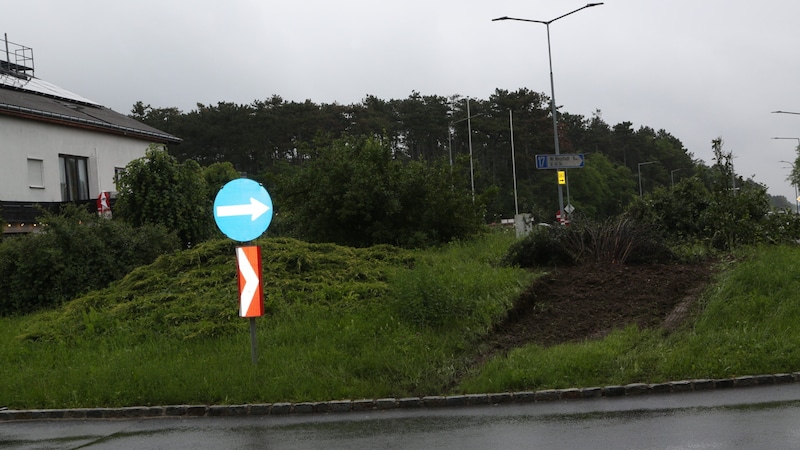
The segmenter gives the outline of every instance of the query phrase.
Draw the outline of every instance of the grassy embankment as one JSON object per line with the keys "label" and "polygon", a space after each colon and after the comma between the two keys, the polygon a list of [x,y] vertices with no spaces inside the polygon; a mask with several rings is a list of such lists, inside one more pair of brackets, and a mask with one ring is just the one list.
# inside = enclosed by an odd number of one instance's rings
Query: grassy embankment
{"label": "grassy embankment", "polygon": [[558,388],[598,386],[645,382],[651,383],[686,379],[723,378],[745,375],[784,373],[800,370],[800,252],[800,248],[771,246],[748,249],[740,255],[740,262],[725,269],[696,306],[695,316],[677,332],[667,336],[662,330],[640,330],[635,327],[620,330],[601,340],[546,348],[530,346],[513,351],[506,357],[491,361],[476,375],[462,383],[461,388],[467,392],[489,392],[538,388]]}
{"label": "grassy embankment", "polygon": [[[22,317],[0,319],[0,405],[15,408],[49,408],[170,404],[219,404],[371,398],[442,394],[465,369],[482,333],[507,309],[516,294],[533,278],[528,272],[496,266],[512,238],[495,234],[473,243],[453,245],[436,251],[413,252],[387,247],[355,249],[270,238],[258,242],[263,248],[267,316],[258,320],[258,365],[250,362],[248,322],[237,317],[234,244],[214,241],[139,269],[107,289],[90,293],[56,310]],[[784,247],[761,247],[725,273],[701,303],[697,317],[682,330],[668,336],[656,330],[623,329],[600,341],[545,348],[530,345],[488,363],[481,371],[474,371],[451,392],[488,392],[618,384],[794,371],[799,368],[800,344],[800,249]]]}
{"label": "grassy embankment", "polygon": [[251,364],[248,319],[238,318],[234,245],[229,241],[210,242],[139,268],[106,290],[91,292],[57,310],[16,318],[0,318],[0,405],[15,408],[52,408],[166,404],[201,404],[303,401],[419,395],[439,392],[466,363],[473,343],[508,307],[533,276],[523,270],[496,267],[513,237],[492,234],[475,243],[451,245],[436,251],[415,252],[384,246],[360,250],[332,245],[313,245],[289,239],[263,239],[258,242],[262,249],[267,316],[257,319],[259,362]]}

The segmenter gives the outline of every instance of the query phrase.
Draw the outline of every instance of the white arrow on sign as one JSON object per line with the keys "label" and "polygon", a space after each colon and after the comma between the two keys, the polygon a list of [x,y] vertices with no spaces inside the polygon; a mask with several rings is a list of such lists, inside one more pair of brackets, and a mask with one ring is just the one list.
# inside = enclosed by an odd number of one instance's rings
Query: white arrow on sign
{"label": "white arrow on sign", "polygon": [[249,261],[243,249],[241,248],[237,248],[237,261],[239,270],[245,280],[245,284],[240,294],[240,315],[244,316],[249,309],[259,284],[259,278]]}
{"label": "white arrow on sign", "polygon": [[249,204],[218,206],[216,213],[218,217],[243,216],[250,215],[252,222],[271,209],[268,206],[254,198],[251,197]]}

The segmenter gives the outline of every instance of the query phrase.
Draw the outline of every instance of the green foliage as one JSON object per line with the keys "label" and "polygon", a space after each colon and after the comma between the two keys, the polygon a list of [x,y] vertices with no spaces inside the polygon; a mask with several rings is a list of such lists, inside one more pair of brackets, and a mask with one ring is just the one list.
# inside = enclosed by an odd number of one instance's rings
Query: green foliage
{"label": "green foliage", "polygon": [[566,227],[558,226],[553,227],[541,225],[534,228],[529,234],[512,245],[503,259],[503,264],[527,268],[568,265],[572,265],[576,262],[564,244],[564,237],[568,231]]}
{"label": "green foliage", "polygon": [[213,202],[216,195],[223,186],[229,182],[240,177],[239,173],[230,162],[216,162],[203,169],[203,177],[207,186],[209,199]]}
{"label": "green foliage", "polygon": [[277,190],[287,211],[292,228],[298,236],[317,242],[331,242],[358,247],[384,243],[403,246],[419,246],[447,242],[468,237],[482,230],[482,221],[478,203],[474,203],[462,180],[455,176],[451,168],[442,164],[425,164],[414,161],[404,162],[394,158],[388,145],[377,138],[342,138],[329,147],[322,148],[317,155],[290,177],[282,177]]}
{"label": "green foliage", "polygon": [[[138,101],[132,110],[132,117],[182,138],[182,144],[169,149],[179,161],[194,160],[205,166],[217,162],[229,162],[238,170],[269,181],[277,174],[303,167],[326,151],[340,136],[367,136],[383,141],[394,159],[432,165],[469,158],[472,165],[457,165],[453,168],[458,180],[454,185],[459,192],[474,180],[476,197],[483,202],[481,216],[489,223],[512,217],[517,210],[550,219],[559,206],[553,171],[536,169],[535,155],[555,152],[548,95],[522,88],[514,91],[497,89],[486,99],[470,99],[468,112],[466,99],[460,96],[422,95],[416,91],[402,99],[381,99],[368,95],[360,102],[349,105],[287,101],[276,95],[247,104],[220,102],[215,105],[198,104],[195,110],[184,113],[176,108],[155,108]],[[638,195],[635,176],[639,162],[659,161],[644,168],[643,190],[647,193],[693,173],[702,163],[695,161],[679,140],[666,131],[643,126],[637,129],[628,121],[613,125],[605,123],[599,110],[589,118],[563,111],[559,115],[560,152],[586,154],[586,167],[569,171],[571,202],[584,215],[599,220],[617,215]],[[285,221],[292,213],[282,206],[275,225],[282,235],[295,231],[296,225]],[[511,152],[511,114],[513,118],[515,153]],[[275,199],[284,206],[282,197]]]}
{"label": "green foliage", "polygon": [[[181,339],[224,336],[242,330],[247,324],[237,319],[237,294],[235,256],[236,243],[227,239],[208,240],[188,250],[160,258],[152,264],[138,268],[109,288],[92,292],[67,304],[61,312],[31,329],[29,338],[63,342],[86,336],[104,335],[121,331],[135,335],[139,340],[155,333]],[[309,244],[291,239],[259,239],[256,243],[262,247],[265,297],[265,305],[269,314],[281,314],[293,305],[342,305],[349,302],[354,306],[385,296],[388,266],[412,264],[411,256],[394,247],[378,246],[366,249],[352,249],[329,244]]]}
{"label": "green foliage", "polygon": [[[470,247],[460,244],[453,244],[440,251],[429,253],[430,259],[417,261],[413,268],[399,271],[391,278],[390,303],[397,317],[418,327],[438,329],[466,329],[484,333],[511,307],[510,300],[522,291],[517,271],[499,268],[489,271],[483,265],[477,265],[465,253]],[[498,265],[502,255],[498,254],[492,259],[491,265]],[[497,240],[497,236],[488,236],[487,241]]]}
{"label": "green foliage", "polygon": [[699,177],[694,176],[681,180],[671,191],[664,188],[659,188],[649,196],[646,202],[636,201],[629,210],[631,214],[643,222],[652,224],[665,235],[670,237],[674,242],[681,242],[698,239],[705,235],[707,225],[700,219],[708,217],[706,212],[710,206],[711,200],[709,191]]}
{"label": "green foliage", "polygon": [[[384,245],[360,249],[277,238],[257,240],[262,249],[267,316],[258,319],[258,364],[250,364],[248,321],[237,316],[234,244],[228,240],[210,240],[188,250],[162,257],[151,265],[138,268],[106,289],[88,293],[56,310],[8,320],[0,317],[0,397],[8,407],[83,407],[164,404],[233,404],[287,401],[320,401],[346,398],[399,397],[437,394],[467,367],[477,334],[495,321],[531,277],[530,272],[495,267],[514,237],[503,234],[489,234],[476,241],[449,245],[437,250],[410,251]],[[452,265],[459,271],[477,277],[476,281],[467,280],[466,287],[448,286],[451,292],[473,303],[472,317],[458,318],[459,326],[439,328],[422,327],[397,317],[393,284],[416,266]],[[431,281],[437,284],[464,283],[464,279],[444,271]]]}
{"label": "green foliage", "polygon": [[585,168],[570,170],[568,175],[570,184],[571,202],[583,216],[601,220],[621,214],[626,206],[634,199],[635,183],[630,170],[626,167],[613,164],[603,153],[595,153],[586,156]]}
{"label": "green foliage", "polygon": [[166,150],[152,144],[147,151],[145,157],[134,160],[129,163],[117,182],[118,195],[115,216],[137,227],[147,224],[160,225],[176,232],[185,246],[195,245],[211,236],[214,230],[212,207],[212,201],[202,168],[195,161],[189,160],[179,164],[176,159],[168,154]]}
{"label": "green foliage", "polygon": [[796,244],[800,241],[800,215],[781,212],[775,212],[767,215],[764,220],[760,222],[762,233],[764,243],[783,244],[789,243]]}
{"label": "green foliage", "polygon": [[629,213],[638,220],[652,225],[672,242],[699,241],[712,248],[725,251],[733,249],[738,246],[770,241],[776,242],[781,240],[780,231],[786,224],[780,224],[768,219],[769,199],[764,186],[736,176],[733,170],[732,154],[722,151],[722,139],[716,139],[712,142],[715,164],[710,170],[700,171],[695,175],[682,180],[671,190],[659,189],[642,201],[635,202],[629,209]]}
{"label": "green foliage", "polygon": [[601,340],[584,343],[565,344],[548,348],[532,345],[514,349],[506,356],[489,361],[480,372],[464,380],[458,388],[459,392],[474,393],[520,391],[543,389],[616,385],[622,385],[646,379],[654,374],[648,371],[652,366],[652,352],[657,348],[658,332],[648,330],[639,330],[634,326],[621,330],[617,330]]}
{"label": "green foliage", "polygon": [[641,330],[634,326],[619,330],[600,340],[549,347],[530,345],[493,360],[462,384],[459,391],[467,393],[517,391],[585,386],[620,385],[631,383],[656,383],[674,380],[706,378],[710,379],[770,373],[789,373],[795,370],[800,353],[800,329],[795,325],[800,318],[800,249],[795,246],[762,246],[747,252],[747,256],[724,273],[713,289],[709,289],[701,299],[696,318],[685,328],[669,335],[658,329]]}
{"label": "green foliage", "polygon": [[89,290],[102,288],[112,281],[121,278],[137,266],[150,263],[159,255],[176,250],[179,245],[177,238],[159,226],[146,226],[135,229],[119,221],[101,219],[74,205],[67,205],[59,216],[46,213],[42,216],[43,231],[6,240],[0,244],[0,290],[0,315],[19,314],[59,305]]}
{"label": "green foliage", "polygon": [[734,269],[721,278],[692,331],[670,351],[664,365],[665,377],[691,371],[702,377],[720,377],[760,373],[777,373],[791,371],[800,353],[796,345],[799,334],[795,325],[800,313],[800,267],[799,263],[800,251],[796,246],[764,246],[748,250]]}
{"label": "green foliage", "polygon": [[[792,185],[796,187],[800,186],[800,142],[799,140],[798,145],[795,149],[797,155],[792,165],[792,169],[789,175],[786,180],[791,182]],[[800,213],[800,211],[796,212]]]}
{"label": "green foliage", "polygon": [[[511,239],[507,236],[489,235],[477,242],[451,245],[435,250],[412,252],[386,246],[355,250],[330,244],[306,244],[289,239],[262,239],[268,302],[268,316],[258,321],[258,364],[250,364],[247,321],[236,316],[233,244],[223,240],[207,242],[188,251],[159,258],[152,268],[141,268],[110,287],[73,300],[59,310],[0,320],[0,396],[10,408],[49,408],[181,404],[233,404],[415,396],[449,393],[479,393],[662,382],[672,380],[793,372],[800,354],[800,329],[794,325],[800,318],[800,249],[793,246],[764,246],[739,255],[739,259],[702,298],[693,321],[669,335],[658,329],[642,330],[632,326],[601,339],[548,347],[529,345],[492,359],[456,387],[452,383],[467,371],[476,351],[476,335],[495,319],[532,275],[516,270],[516,282],[496,266]],[[398,316],[399,301],[390,294],[424,279],[458,296],[470,291],[496,298],[475,303],[472,318],[453,318],[453,325],[438,328]],[[481,282],[457,288],[456,271],[481,278]],[[494,273],[506,281],[492,280]],[[439,291],[433,298],[446,299]],[[211,301],[222,306],[205,307]],[[418,283],[417,294],[426,290]]]}

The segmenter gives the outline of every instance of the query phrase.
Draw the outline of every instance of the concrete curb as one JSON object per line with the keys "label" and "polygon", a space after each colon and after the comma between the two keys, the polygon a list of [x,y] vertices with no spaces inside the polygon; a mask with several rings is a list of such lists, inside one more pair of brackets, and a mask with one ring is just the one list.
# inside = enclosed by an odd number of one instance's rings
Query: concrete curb
{"label": "concrete curb", "polygon": [[339,400],[323,402],[279,403],[236,405],[175,405],[150,407],[94,408],[15,410],[0,410],[0,422],[18,420],[80,419],[121,419],[167,417],[195,417],[268,416],[283,416],[293,414],[328,413],[339,413],[410,408],[432,408],[503,404],[508,403],[534,403],[585,399],[606,397],[611,398],[617,397],[662,394],[794,383],[800,382],[800,372],[781,374],[746,376],[722,379],[697,379],[655,384],[638,383],[614,386],[482,394],[348,400]]}

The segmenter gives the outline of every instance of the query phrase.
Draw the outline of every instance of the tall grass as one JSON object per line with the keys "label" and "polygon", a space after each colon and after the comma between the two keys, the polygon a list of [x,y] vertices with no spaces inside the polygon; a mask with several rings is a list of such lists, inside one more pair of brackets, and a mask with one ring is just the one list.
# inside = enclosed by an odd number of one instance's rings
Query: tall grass
{"label": "tall grass", "polygon": [[419,327],[440,329],[449,328],[460,328],[480,333],[486,332],[512,305],[514,297],[525,287],[521,282],[519,271],[507,268],[500,268],[500,263],[511,243],[498,239],[496,235],[489,235],[469,244],[455,243],[437,251],[429,252],[419,256],[413,270],[397,270],[391,280],[389,301],[395,315]]}
{"label": "tall grass", "polygon": [[474,370],[458,387],[452,387],[468,369],[480,338],[534,275],[525,271],[496,265],[514,238],[504,235],[489,235],[472,242],[458,243],[427,251],[407,251],[389,247],[355,249],[277,239],[262,240],[268,315],[257,320],[257,364],[251,364],[247,320],[236,316],[234,246],[222,240],[165,258],[134,272],[105,290],[89,293],[57,310],[0,320],[0,405],[15,408],[51,408],[169,404],[218,404],[370,398],[591,386],[796,371],[800,355],[800,248],[766,247],[755,249],[724,274],[699,302],[696,317],[675,333],[629,327],[596,341],[545,348],[533,345],[517,349]]}
{"label": "tall grass", "polygon": [[[54,408],[196,403],[216,404],[343,399],[438,394],[465,368],[475,340],[507,306],[532,277],[529,272],[495,265],[514,238],[493,233],[472,242],[455,244],[428,251],[409,251],[383,246],[365,249],[309,244],[288,239],[261,239],[267,315],[256,320],[258,364],[251,364],[247,319],[237,317],[234,245],[226,241],[209,242],[138,269],[107,289],[89,293],[56,310],[15,318],[0,318],[0,405],[15,408]],[[450,306],[441,311],[431,307],[430,315],[449,318],[440,326],[429,326],[429,319],[419,322],[401,313],[405,308],[395,295],[398,291],[410,298],[427,291],[431,285],[443,288],[436,296]]]}
{"label": "tall grass", "polygon": [[697,317],[683,329],[669,336],[659,330],[642,330],[632,327],[616,332],[601,340],[543,348],[533,345],[518,349],[494,360],[462,383],[459,390],[463,392],[488,392],[650,382],[698,378],[721,378],[752,374],[792,372],[800,369],[800,292],[800,247],[770,246],[754,249],[733,267],[726,271],[701,300]]}

